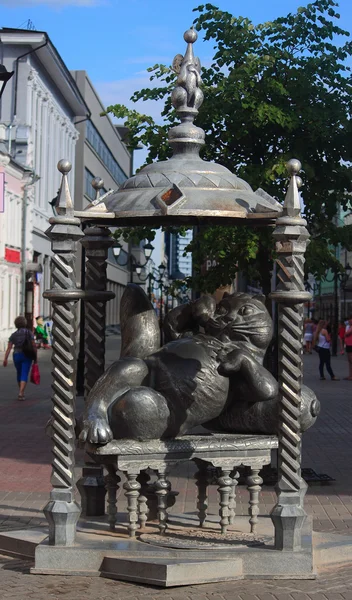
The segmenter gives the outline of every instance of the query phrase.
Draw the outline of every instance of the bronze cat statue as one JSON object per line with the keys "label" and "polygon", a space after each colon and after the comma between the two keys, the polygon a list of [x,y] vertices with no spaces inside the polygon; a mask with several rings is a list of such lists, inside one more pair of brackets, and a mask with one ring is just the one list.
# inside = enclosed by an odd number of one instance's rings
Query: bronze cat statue
{"label": "bronze cat statue", "polygon": [[[204,296],[195,302],[178,307],[169,313],[165,322],[165,344],[160,348],[160,334],[156,316],[147,297],[140,287],[130,284],[124,293],[121,304],[121,325],[122,341],[121,358],[108,369],[91,390],[87,402],[80,439],[101,445],[113,439],[127,438],[141,440],[168,438],[182,435],[197,426],[236,433],[276,433],[278,418],[278,382],[263,365],[264,355],[272,337],[272,322],[261,297],[240,293],[224,296],[218,306],[212,297]],[[318,409],[318,402],[312,392],[306,388],[302,394],[302,430],[310,426],[315,420]]]}

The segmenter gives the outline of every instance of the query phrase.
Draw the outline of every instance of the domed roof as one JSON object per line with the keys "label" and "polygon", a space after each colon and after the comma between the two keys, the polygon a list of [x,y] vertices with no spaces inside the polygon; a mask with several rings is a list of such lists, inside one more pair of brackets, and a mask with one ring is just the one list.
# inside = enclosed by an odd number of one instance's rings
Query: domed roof
{"label": "domed roof", "polygon": [[281,205],[261,189],[254,192],[250,185],[219,164],[202,160],[198,153],[204,144],[205,133],[202,129],[193,124],[203,100],[203,93],[201,89],[200,63],[193,53],[193,44],[197,38],[197,33],[192,28],[183,35],[187,45],[185,56],[177,55],[174,60],[173,67],[177,74],[177,84],[172,93],[172,102],[182,122],[169,130],[169,142],[173,149],[173,156],[168,160],[149,164],[128,180],[115,192],[104,198],[104,206],[91,206],[86,212],[113,213],[121,225],[141,221],[155,224],[159,222],[176,223],[180,220],[190,222],[200,219],[245,218],[249,217],[274,219],[282,212]]}

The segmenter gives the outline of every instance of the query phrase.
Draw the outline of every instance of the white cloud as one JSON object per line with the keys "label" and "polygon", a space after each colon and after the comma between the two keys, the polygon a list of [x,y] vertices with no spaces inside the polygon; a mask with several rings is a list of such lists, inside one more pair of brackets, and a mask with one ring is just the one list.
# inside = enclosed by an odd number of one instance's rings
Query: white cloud
{"label": "white cloud", "polygon": [[143,88],[151,88],[156,86],[156,83],[149,80],[149,75],[144,71],[131,78],[107,82],[95,82],[94,84],[104,105],[107,106],[115,104],[122,104],[128,107],[150,116],[157,122],[162,122],[161,113],[165,104],[163,100],[156,100],[140,101],[133,103],[130,99],[133,93]]}
{"label": "white cloud", "polygon": [[[164,100],[156,100],[140,101],[133,103],[130,98],[134,92],[147,87],[155,87],[156,83],[149,80],[149,75],[144,71],[131,78],[107,82],[95,82],[94,84],[104,105],[107,106],[115,104],[122,104],[128,107],[150,116],[157,122],[162,123],[161,113],[164,106]],[[144,164],[148,153],[146,147],[135,152],[134,159],[134,169],[136,170]]]}
{"label": "white cloud", "polygon": [[8,6],[14,8],[22,6],[29,7],[44,5],[49,7],[60,8],[67,6],[88,7],[100,6],[101,5],[106,4],[105,0],[0,0],[0,6]]}

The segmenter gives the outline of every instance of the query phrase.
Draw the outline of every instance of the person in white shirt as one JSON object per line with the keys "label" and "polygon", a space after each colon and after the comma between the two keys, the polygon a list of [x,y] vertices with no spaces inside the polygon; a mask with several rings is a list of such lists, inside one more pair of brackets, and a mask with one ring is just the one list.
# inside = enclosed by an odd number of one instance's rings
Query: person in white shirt
{"label": "person in white shirt", "polygon": [[317,327],[314,337],[313,345],[317,348],[319,355],[320,361],[319,365],[320,379],[325,381],[324,368],[325,365],[330,376],[332,381],[336,381],[339,379],[335,377],[332,369],[330,360],[331,358],[330,348],[331,346],[331,338],[329,333],[327,329],[328,323],[326,320],[320,320]]}

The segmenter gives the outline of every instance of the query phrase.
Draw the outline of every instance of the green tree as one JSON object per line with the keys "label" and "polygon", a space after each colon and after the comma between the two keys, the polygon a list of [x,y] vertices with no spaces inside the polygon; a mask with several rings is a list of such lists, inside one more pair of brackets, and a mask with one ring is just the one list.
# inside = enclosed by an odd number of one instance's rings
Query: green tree
{"label": "green tree", "polygon": [[[348,62],[352,54],[352,43],[347,39],[350,34],[339,27],[338,3],[333,0],[315,0],[306,6],[273,21],[255,25],[247,18],[234,16],[209,4],[198,6],[195,28],[214,44],[214,54],[211,66],[202,70],[205,99],[196,123],[205,130],[207,144],[203,153],[203,158],[221,163],[251,184],[254,189],[261,187],[282,201],[287,185],[285,162],[292,157],[299,158],[303,166],[303,194],[306,217],[312,238],[307,255],[307,269],[319,279],[336,263],[334,248],[341,243],[348,249],[352,249],[352,226],[337,227],[339,208],[348,209],[352,189],[351,170],[351,129],[352,81]],[[267,232],[254,232],[243,226],[234,228],[203,228],[191,247],[195,266],[199,267],[209,252],[218,260],[218,266],[194,283],[200,288],[211,290],[230,281],[238,269],[261,281],[268,291],[270,269],[263,252],[269,249],[269,261],[273,257],[272,244]],[[177,119],[169,98],[176,79],[172,69],[163,65],[156,65],[149,70],[156,87],[143,89],[134,93],[132,100],[164,99],[164,123],[160,125],[147,116],[120,105],[111,106],[106,110],[123,119],[130,130],[132,149],[141,142],[149,148],[148,162],[162,160],[171,155],[167,141],[167,130]]]}

